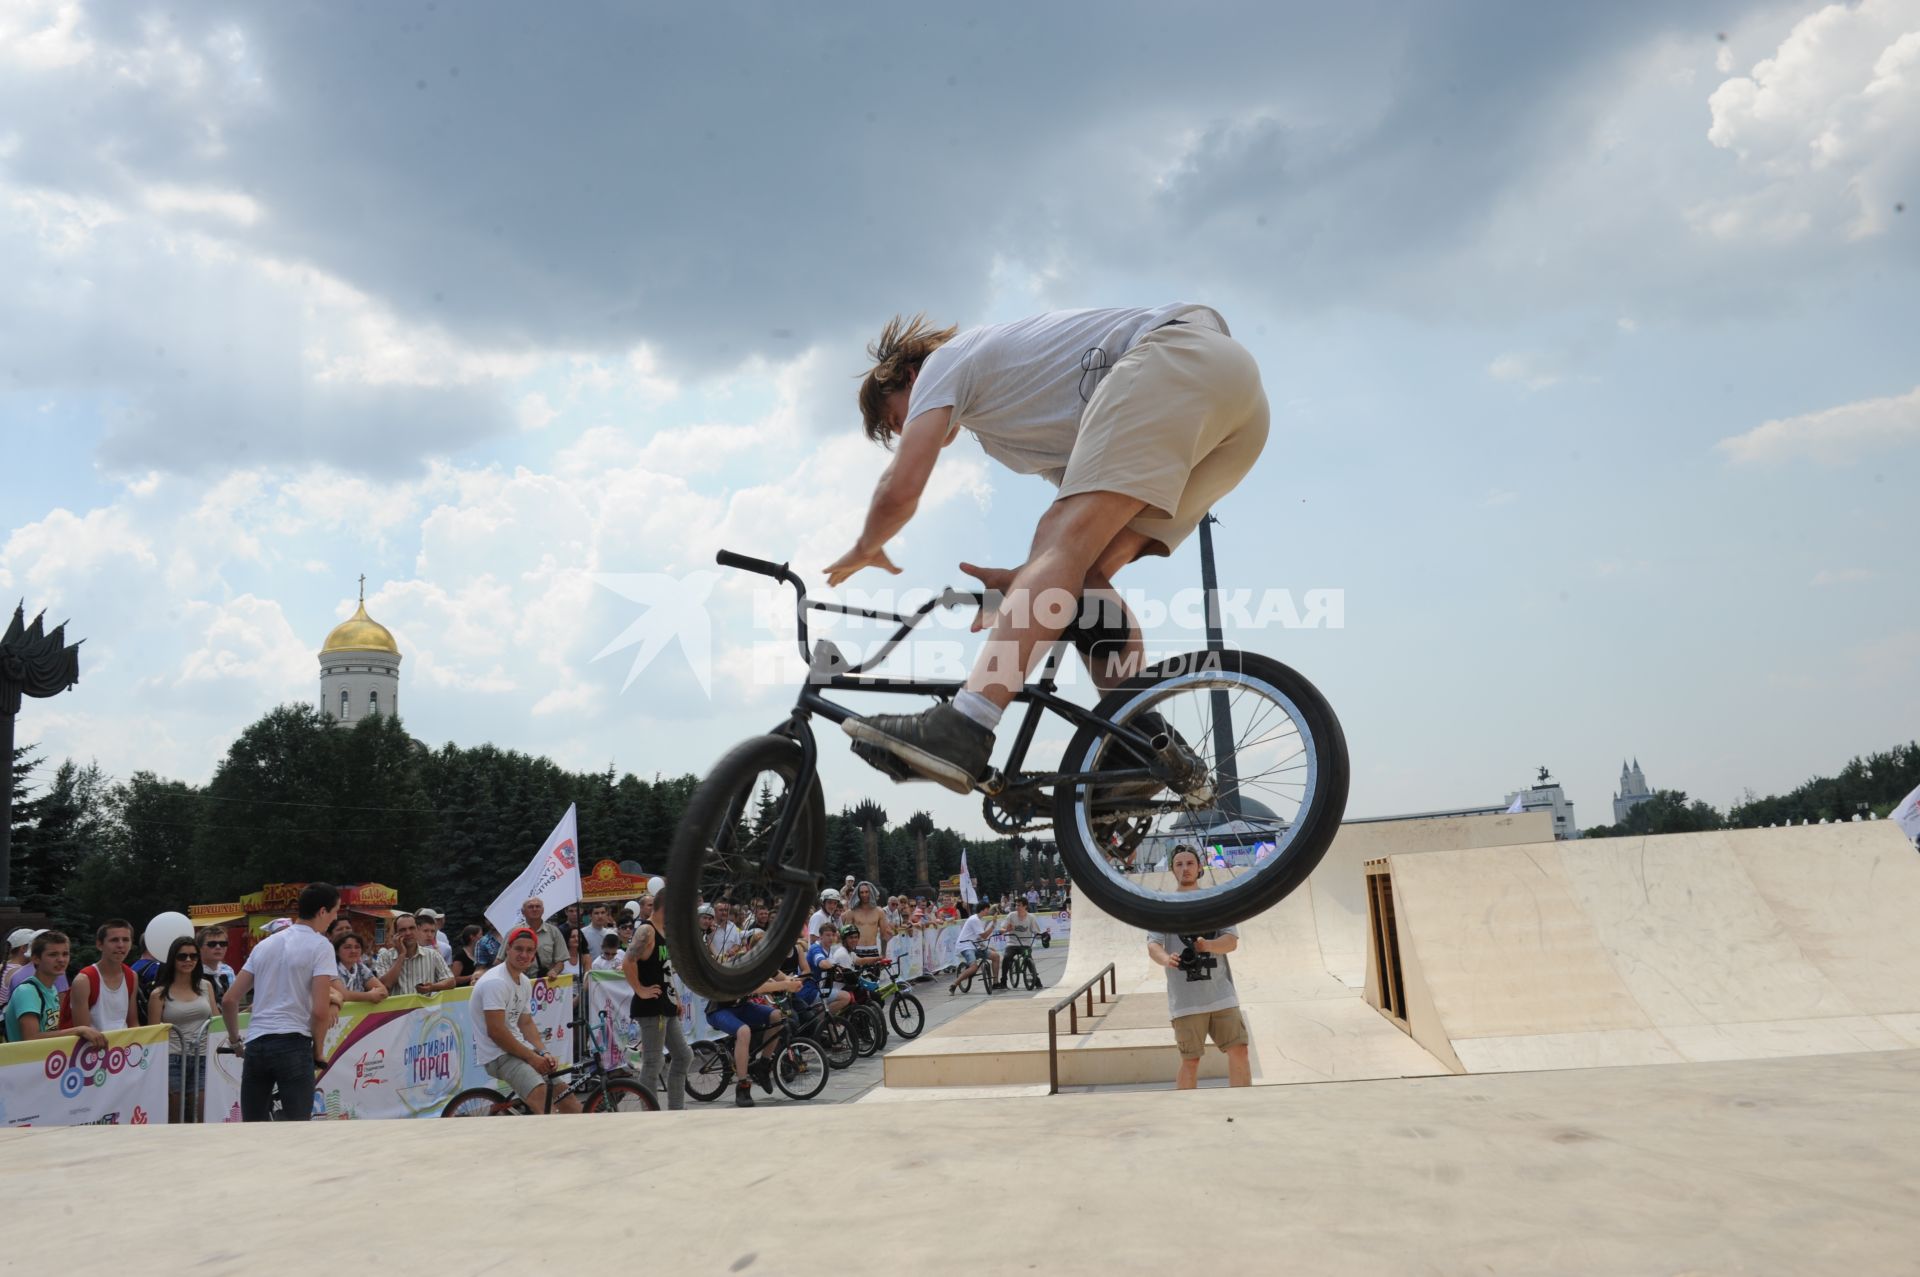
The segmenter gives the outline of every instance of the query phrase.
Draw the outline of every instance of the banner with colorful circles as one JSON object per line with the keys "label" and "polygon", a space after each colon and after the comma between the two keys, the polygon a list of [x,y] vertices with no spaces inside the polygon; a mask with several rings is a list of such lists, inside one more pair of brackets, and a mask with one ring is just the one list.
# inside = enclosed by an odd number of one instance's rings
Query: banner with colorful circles
{"label": "banner with colorful circles", "polygon": [[167,1116],[168,1027],[161,1025],[108,1032],[104,1049],[91,1047],[72,1035],[0,1045],[0,1127],[165,1124]]}

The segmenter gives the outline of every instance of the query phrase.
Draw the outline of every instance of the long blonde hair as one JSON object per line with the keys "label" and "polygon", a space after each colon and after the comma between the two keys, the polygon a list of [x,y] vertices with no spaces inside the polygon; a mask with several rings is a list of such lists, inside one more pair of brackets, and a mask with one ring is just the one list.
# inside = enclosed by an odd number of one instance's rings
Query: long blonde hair
{"label": "long blonde hair", "polygon": [[957,326],[934,329],[920,312],[909,321],[898,314],[887,324],[878,340],[868,346],[867,353],[875,365],[865,376],[857,395],[866,436],[883,446],[890,446],[891,438],[883,417],[886,397],[909,386],[913,376],[927,357],[957,334]]}

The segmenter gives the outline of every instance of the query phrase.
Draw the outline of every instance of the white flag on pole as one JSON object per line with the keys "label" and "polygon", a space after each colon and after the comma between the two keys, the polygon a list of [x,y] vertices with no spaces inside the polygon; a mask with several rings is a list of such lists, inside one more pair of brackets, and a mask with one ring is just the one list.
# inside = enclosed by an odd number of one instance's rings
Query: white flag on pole
{"label": "white flag on pole", "polygon": [[979,898],[968,869],[967,852],[963,849],[959,875],[959,884],[962,901],[969,905],[977,905]]}
{"label": "white flag on pole", "polygon": [[1890,818],[1896,821],[1910,839],[1920,838],[1920,786],[1916,786],[1890,813]]}
{"label": "white flag on pole", "polygon": [[503,936],[522,919],[522,905],[537,896],[545,902],[549,917],[568,905],[578,903],[583,895],[578,842],[576,806],[571,805],[528,866],[495,900],[485,911],[486,918]]}
{"label": "white flag on pole", "polygon": [[1508,814],[1520,814],[1524,812],[1524,794],[1516,794],[1511,804],[1506,810]]}

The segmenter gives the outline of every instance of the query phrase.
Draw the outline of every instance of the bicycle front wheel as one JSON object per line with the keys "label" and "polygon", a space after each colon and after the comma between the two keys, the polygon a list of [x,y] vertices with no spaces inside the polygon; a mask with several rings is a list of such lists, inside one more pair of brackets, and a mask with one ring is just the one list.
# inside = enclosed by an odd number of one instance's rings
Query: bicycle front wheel
{"label": "bicycle front wheel", "polygon": [[[1270,907],[1304,882],[1330,846],[1344,812],[1350,779],[1347,747],[1338,721],[1320,693],[1293,669],[1259,654],[1228,650],[1187,654],[1152,667],[1104,697],[1094,711],[1099,718],[1163,737],[1185,773],[1171,786],[1138,778],[1145,762],[1094,722],[1079,728],[1063,756],[1061,772],[1089,778],[1059,785],[1054,796],[1057,844],[1075,886],[1121,923],[1151,931],[1195,934],[1233,925]],[[1191,891],[1177,891],[1169,868],[1173,852],[1189,846],[1201,855],[1201,879]],[[1096,776],[1101,771],[1133,771],[1128,779],[1103,784]]]}
{"label": "bicycle front wheel", "polygon": [[814,1036],[821,1046],[831,1067],[837,1070],[851,1067],[857,1057],[857,1050],[850,1032],[845,1022],[834,1017],[825,1017]]}
{"label": "bicycle front wheel", "polygon": [[442,1118],[498,1116],[512,1114],[512,1099],[495,1090],[488,1088],[474,1088],[459,1093],[442,1109]]}
{"label": "bicycle front wheel", "polygon": [[[742,743],[720,759],[696,788],[672,841],[662,905],[674,969],[691,989],[710,999],[737,999],[751,994],[789,954],[816,897],[824,855],[826,819],[818,777],[799,778],[804,765],[800,744],[787,736],[766,735]],[[743,912],[754,898],[764,899],[773,911],[770,925],[754,939],[751,931],[725,952],[715,952],[713,935],[701,929],[699,906],[727,900]],[[795,817],[785,846],[774,847],[778,824],[790,807]],[[787,880],[793,870],[809,877],[805,883]]]}
{"label": "bicycle front wheel", "polygon": [[899,992],[888,1003],[888,1017],[894,1030],[905,1040],[912,1040],[918,1037],[925,1024],[925,1014],[923,1005],[917,997],[911,993]]}
{"label": "bicycle front wheel", "polygon": [[824,1089],[830,1075],[830,1065],[818,1045],[808,1039],[795,1039],[780,1050],[775,1061],[774,1080],[779,1089],[790,1099],[805,1101],[817,1097]]}
{"label": "bicycle front wheel", "polygon": [[846,1020],[857,1054],[863,1058],[870,1057],[879,1051],[883,1040],[882,1035],[884,1031],[877,1015],[869,1006],[857,1005],[849,1010]]}
{"label": "bicycle front wheel", "polygon": [[596,1089],[586,1100],[583,1107],[587,1113],[608,1112],[658,1112],[660,1106],[652,1091],[638,1082],[629,1080],[616,1080],[606,1083],[604,1090]]}

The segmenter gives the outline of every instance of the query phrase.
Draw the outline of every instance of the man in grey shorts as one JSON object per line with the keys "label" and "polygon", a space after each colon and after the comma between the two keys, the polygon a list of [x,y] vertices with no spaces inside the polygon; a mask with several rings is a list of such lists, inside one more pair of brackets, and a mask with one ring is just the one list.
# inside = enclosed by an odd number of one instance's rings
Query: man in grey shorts
{"label": "man in grey shorts", "polygon": [[868,566],[898,573],[884,547],[910,520],[941,451],[966,429],[993,458],[1019,473],[1039,474],[1058,487],[1058,495],[1037,526],[1026,562],[1014,571],[959,565],[1005,602],[975,622],[994,628],[963,691],[920,715],[870,715],[843,723],[861,756],[895,775],[902,767],[964,794],[988,771],[995,727],[1034,664],[1065,633],[1081,651],[1097,685],[1106,690],[1138,670],[1142,651],[1138,624],[1112,589],[1113,574],[1142,555],[1168,555],[1251,469],[1268,435],[1268,407],[1257,366],[1214,309],[1189,303],[1148,308],[1062,311],[959,331],[896,318],[868,351],[875,363],[858,392],[865,431],[896,454],[876,489],[857,545],[826,569],[830,587]]}
{"label": "man in grey shorts", "polygon": [[[1153,961],[1166,969],[1170,1015],[1181,1059],[1175,1089],[1194,1089],[1197,1085],[1200,1061],[1209,1038],[1227,1055],[1230,1086],[1251,1085],[1248,1034],[1226,956],[1238,948],[1237,931],[1229,926],[1209,937],[1188,937],[1162,932],[1148,933],[1148,952]],[[1204,868],[1198,849],[1184,843],[1174,849],[1170,865],[1178,891],[1193,891]],[[1181,960],[1191,952],[1186,964]]]}
{"label": "man in grey shorts", "polygon": [[548,1079],[560,1067],[557,1059],[534,1044],[542,1040],[531,1012],[532,978],[527,974],[537,961],[539,936],[531,927],[517,926],[506,935],[502,963],[486,971],[472,986],[471,1000],[482,1021],[474,1042],[475,1060],[488,1075],[506,1084],[536,1112],[580,1113],[579,1099],[563,1089],[557,1101],[549,1101],[548,1090],[561,1085]]}

